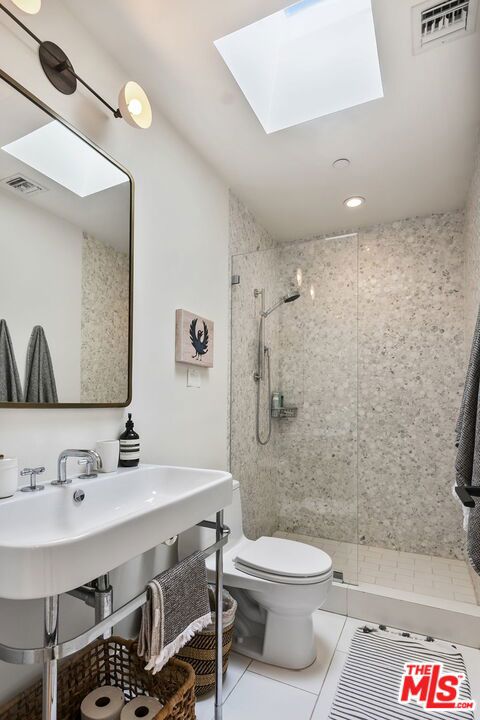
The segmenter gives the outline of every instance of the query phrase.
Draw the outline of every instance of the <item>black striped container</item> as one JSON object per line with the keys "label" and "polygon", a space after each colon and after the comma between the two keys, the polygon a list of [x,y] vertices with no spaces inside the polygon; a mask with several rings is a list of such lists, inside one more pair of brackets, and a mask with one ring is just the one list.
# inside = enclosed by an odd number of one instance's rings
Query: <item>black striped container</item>
{"label": "black striped container", "polygon": [[[191,641],[182,648],[177,658],[189,663],[195,669],[195,693],[197,697],[205,695],[215,688],[215,650],[216,646],[215,623],[215,604],[213,590],[209,588],[210,603],[212,610],[212,623],[203,630],[197,633]],[[223,673],[227,673],[229,658],[233,640],[235,615],[237,606],[235,599],[225,590],[223,596],[223,622],[222,661]]]}

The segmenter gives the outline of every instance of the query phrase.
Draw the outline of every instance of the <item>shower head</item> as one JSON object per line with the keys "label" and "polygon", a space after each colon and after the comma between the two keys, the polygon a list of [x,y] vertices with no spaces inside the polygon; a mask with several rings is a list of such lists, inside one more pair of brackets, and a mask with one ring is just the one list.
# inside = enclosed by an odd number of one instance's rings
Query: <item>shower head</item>
{"label": "shower head", "polygon": [[275,310],[283,304],[294,302],[296,300],[300,297],[300,293],[298,290],[294,290],[285,295],[276,303],[267,310],[261,313],[264,318],[268,317],[274,310]]}

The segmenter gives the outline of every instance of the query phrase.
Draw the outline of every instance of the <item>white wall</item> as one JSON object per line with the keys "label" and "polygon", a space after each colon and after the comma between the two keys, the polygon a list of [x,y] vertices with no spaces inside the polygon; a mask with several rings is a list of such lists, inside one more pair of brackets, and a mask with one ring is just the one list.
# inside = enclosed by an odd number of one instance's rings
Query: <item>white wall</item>
{"label": "white wall", "polygon": [[25,366],[28,343],[34,325],[41,325],[44,329],[51,353],[58,395],[60,402],[77,402],[80,395],[80,349],[82,254],[82,230],[23,199],[16,198],[12,191],[0,192],[0,254],[3,266],[9,270],[2,273],[0,288],[0,315],[7,321],[13,344],[22,387],[25,392]]}
{"label": "white wall", "polygon": [[[227,435],[228,203],[228,191],[213,172],[156,112],[152,128],[147,132],[137,131],[104,112],[101,105],[82,89],[69,98],[58,93],[45,78],[36,57],[37,47],[4,16],[0,17],[0,66],[119,160],[134,174],[136,186],[134,360],[133,412],[142,443],[142,457],[145,461],[226,468],[227,464]],[[7,410],[0,410],[0,442],[3,451],[18,456],[20,465],[43,464],[52,478],[59,451],[67,447],[92,446],[98,438],[116,437],[122,428],[125,414],[122,410]],[[40,15],[21,17],[40,37],[56,41],[67,49],[76,70],[113,104],[121,84],[130,79],[128,69],[119,69],[57,0],[44,0]],[[203,371],[201,391],[186,388],[186,369],[174,366],[174,310],[181,307],[201,313],[215,321],[215,368]],[[124,598],[133,595],[152,571],[165,563],[166,551],[160,548],[156,559],[150,553],[143,563],[131,563],[114,576]],[[0,603],[0,638],[12,635],[15,625],[18,630],[15,642],[26,641],[25,617],[31,624],[38,609],[21,612],[20,604]],[[0,697],[11,694],[23,676],[22,670],[1,665],[0,670]],[[79,620],[68,613],[64,626],[69,632]]]}

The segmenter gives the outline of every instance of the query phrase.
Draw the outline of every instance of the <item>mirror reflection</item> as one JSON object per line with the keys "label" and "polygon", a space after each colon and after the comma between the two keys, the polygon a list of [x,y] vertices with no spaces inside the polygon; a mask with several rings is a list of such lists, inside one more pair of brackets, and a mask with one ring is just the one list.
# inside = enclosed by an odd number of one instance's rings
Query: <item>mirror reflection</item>
{"label": "mirror reflection", "polygon": [[126,404],[129,395],[130,241],[131,185],[129,176],[111,160],[0,78],[0,101],[2,105],[2,123],[0,129],[0,403],[55,404]]}

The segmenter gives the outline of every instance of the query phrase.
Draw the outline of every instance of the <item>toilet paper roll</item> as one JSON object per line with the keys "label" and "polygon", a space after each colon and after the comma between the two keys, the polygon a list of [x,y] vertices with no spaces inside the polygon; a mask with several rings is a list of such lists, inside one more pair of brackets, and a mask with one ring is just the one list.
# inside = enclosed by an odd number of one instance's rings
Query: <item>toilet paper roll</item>
{"label": "toilet paper roll", "polygon": [[82,720],[120,720],[122,710],[125,705],[125,698],[121,689],[116,687],[107,686],[97,688],[86,696],[82,702],[81,707],[81,716]]}
{"label": "toilet paper roll", "polygon": [[162,708],[163,706],[157,699],[146,696],[139,696],[127,703],[121,712],[120,720],[139,720],[139,718],[146,720],[153,720]]}

